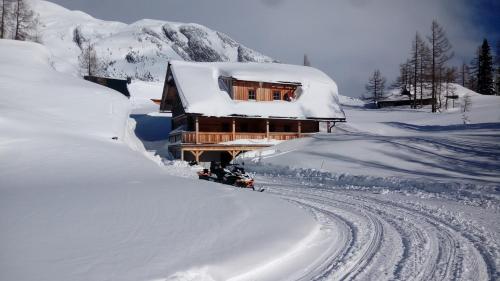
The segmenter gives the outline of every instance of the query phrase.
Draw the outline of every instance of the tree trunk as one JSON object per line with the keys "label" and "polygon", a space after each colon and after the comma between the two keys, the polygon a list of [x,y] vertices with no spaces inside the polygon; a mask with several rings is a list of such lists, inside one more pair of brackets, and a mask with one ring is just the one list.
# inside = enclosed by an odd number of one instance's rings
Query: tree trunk
{"label": "tree trunk", "polygon": [[432,61],[431,82],[432,86],[431,95],[433,100],[432,101],[432,112],[436,112],[436,80],[435,69],[436,65],[435,50],[435,31],[433,31],[432,38]]}
{"label": "tree trunk", "polygon": [[20,40],[19,32],[20,28],[20,22],[21,18],[20,11],[20,4],[21,0],[17,0],[17,4],[15,16],[16,16],[16,24],[14,38],[16,40]]}
{"label": "tree trunk", "polygon": [[5,38],[5,22],[6,6],[5,1],[7,0],[2,0],[2,10],[0,26],[0,39]]}

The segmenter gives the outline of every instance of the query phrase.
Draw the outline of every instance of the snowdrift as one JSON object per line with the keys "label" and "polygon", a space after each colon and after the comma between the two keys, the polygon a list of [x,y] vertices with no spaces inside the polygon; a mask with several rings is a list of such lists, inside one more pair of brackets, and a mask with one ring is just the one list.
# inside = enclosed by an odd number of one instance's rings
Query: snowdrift
{"label": "snowdrift", "polygon": [[313,237],[319,227],[304,211],[284,201],[256,193],[170,176],[162,167],[130,148],[127,140],[133,137],[128,130],[129,101],[118,93],[104,87],[59,73],[51,68],[52,61],[46,48],[37,44],[5,40],[0,41],[0,154],[0,280],[163,280],[170,277],[195,276],[209,280],[225,280],[277,261],[290,252],[300,250],[300,242]]}

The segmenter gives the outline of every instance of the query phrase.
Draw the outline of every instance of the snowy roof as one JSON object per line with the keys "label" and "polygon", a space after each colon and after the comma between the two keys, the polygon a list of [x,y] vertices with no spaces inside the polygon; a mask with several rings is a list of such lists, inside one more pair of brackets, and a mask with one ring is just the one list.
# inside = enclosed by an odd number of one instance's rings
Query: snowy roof
{"label": "snowy roof", "polygon": [[[337,86],[334,81],[321,71],[311,67],[271,63],[207,63],[176,61],[171,61],[171,69],[185,112],[195,114],[201,114],[207,116],[247,116],[267,118],[328,119],[344,119],[345,115],[339,102]],[[233,100],[226,91],[219,87],[219,77],[231,77],[238,80],[274,83],[289,83],[300,84],[296,92],[297,99],[291,102],[285,101],[249,101]]]}

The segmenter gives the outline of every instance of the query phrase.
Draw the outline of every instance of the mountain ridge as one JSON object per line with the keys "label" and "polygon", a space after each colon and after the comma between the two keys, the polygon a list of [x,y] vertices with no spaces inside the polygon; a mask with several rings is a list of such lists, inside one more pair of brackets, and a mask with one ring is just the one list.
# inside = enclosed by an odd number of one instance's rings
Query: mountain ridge
{"label": "mountain ridge", "polygon": [[81,11],[73,11],[48,1],[36,0],[34,4],[35,12],[39,14],[41,25],[40,30],[41,40],[53,54],[53,65],[57,70],[70,73],[76,76],[81,75],[78,65],[78,58],[83,47],[89,44],[93,44],[99,59],[106,65],[99,75],[117,78],[131,77],[135,79],[146,81],[161,81],[164,77],[167,66],[169,60],[178,60],[208,62],[262,62],[269,63],[277,61],[239,43],[226,34],[195,23],[185,23],[146,19],[139,20],[129,24],[113,21],[108,21],[97,19]]}

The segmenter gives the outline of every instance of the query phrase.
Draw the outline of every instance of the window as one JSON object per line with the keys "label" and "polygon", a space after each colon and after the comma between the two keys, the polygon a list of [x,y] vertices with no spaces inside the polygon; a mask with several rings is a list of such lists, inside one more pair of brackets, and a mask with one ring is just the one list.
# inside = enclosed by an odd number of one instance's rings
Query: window
{"label": "window", "polygon": [[273,100],[281,100],[281,93],[278,91],[274,91],[273,94]]}
{"label": "window", "polygon": [[251,100],[255,100],[256,98],[256,94],[255,90],[251,89],[249,90],[248,91],[248,99]]}

